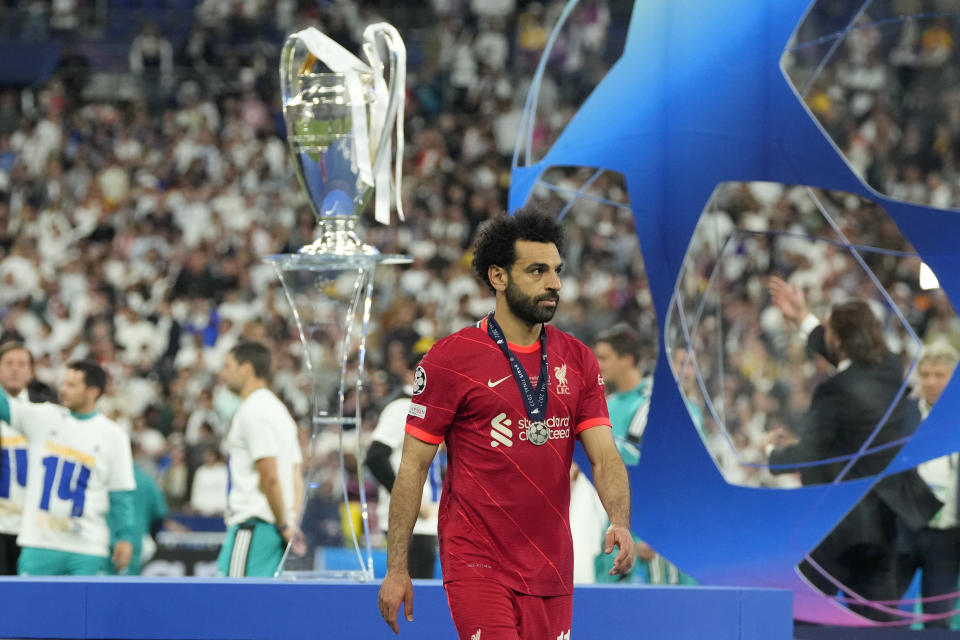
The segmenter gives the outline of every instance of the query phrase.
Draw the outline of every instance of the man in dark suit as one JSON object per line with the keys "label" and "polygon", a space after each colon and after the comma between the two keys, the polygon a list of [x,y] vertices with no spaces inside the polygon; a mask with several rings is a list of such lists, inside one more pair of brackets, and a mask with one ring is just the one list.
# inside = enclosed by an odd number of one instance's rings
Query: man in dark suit
{"label": "man in dark suit", "polygon": [[[834,305],[822,324],[808,312],[801,292],[775,276],[769,286],[773,301],[787,319],[798,324],[808,335],[808,350],[824,357],[837,368],[833,374],[815,387],[809,409],[796,439],[781,432],[770,432],[765,442],[771,465],[809,464],[798,469],[803,485],[823,484],[876,475],[883,471],[899,450],[900,444],[876,449],[906,436],[917,424],[906,399],[897,397],[903,385],[903,366],[901,360],[887,349],[880,324],[867,303],[855,301]],[[830,595],[839,589],[829,576],[836,580],[853,601],[860,597],[869,601],[897,600],[895,541],[898,517],[914,529],[921,527],[940,505],[914,471],[885,479],[873,487],[811,554],[812,562],[801,562],[800,570],[815,587]],[[881,607],[852,603],[851,609],[874,620],[896,619]],[[789,469],[773,469],[774,473],[790,473]],[[853,458],[860,450],[875,451]]]}

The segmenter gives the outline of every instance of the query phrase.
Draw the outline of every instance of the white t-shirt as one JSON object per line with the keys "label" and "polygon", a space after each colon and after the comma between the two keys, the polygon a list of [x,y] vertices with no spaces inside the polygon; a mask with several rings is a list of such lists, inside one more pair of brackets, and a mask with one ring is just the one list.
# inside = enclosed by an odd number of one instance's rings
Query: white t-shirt
{"label": "white t-shirt", "polygon": [[224,446],[228,456],[229,483],[226,515],[225,520],[228,526],[241,523],[252,518],[257,518],[273,524],[275,519],[266,497],[260,490],[260,478],[255,462],[265,457],[276,457],[278,474],[286,512],[298,509],[300,505],[294,505],[294,466],[302,462],[296,425],[285,405],[268,389],[262,388],[253,392],[244,399],[234,416]]}
{"label": "white t-shirt", "polygon": [[[0,447],[2,451],[0,461],[2,468],[0,472],[0,533],[16,536],[20,531],[25,494],[28,465],[27,458],[27,440],[23,435],[14,430],[5,421],[0,421]],[[28,402],[27,391],[23,390],[16,398]]]}
{"label": "white t-shirt", "polygon": [[34,547],[106,557],[109,553],[110,533],[106,518],[109,510],[109,492],[114,491],[131,491],[136,488],[129,437],[121,427],[99,413],[83,418],[76,418],[67,408],[51,403],[34,404],[10,400],[11,426],[27,438],[29,449],[29,468],[21,529],[17,542],[22,547]]}
{"label": "white t-shirt", "polygon": [[[406,418],[411,405],[411,398],[407,396],[392,401],[386,405],[380,414],[377,425],[371,435],[373,441],[382,443],[391,448],[390,463],[395,475],[399,469],[405,432]],[[424,485],[421,502],[421,511],[414,525],[413,535],[437,535],[439,502],[442,479],[440,471],[440,453],[434,459]],[[386,531],[388,526],[390,493],[385,487],[380,486],[379,491],[377,511],[378,520],[381,530]],[[430,514],[424,518],[423,513]]]}
{"label": "white t-shirt", "polygon": [[229,476],[226,465],[219,463],[213,466],[203,465],[195,470],[191,491],[190,506],[196,511],[204,515],[218,515],[223,514],[226,508],[226,503],[229,484]]}
{"label": "white t-shirt", "polygon": [[[958,464],[960,464],[960,454],[954,453],[921,463],[917,468],[921,477],[928,485],[936,497],[943,502],[943,506],[930,520],[926,526],[937,529],[947,529],[957,527],[959,523],[957,519],[958,499]],[[919,402],[919,408],[922,420],[927,418],[931,408],[922,397]]]}
{"label": "white t-shirt", "polygon": [[609,522],[605,511],[595,488],[582,471],[571,484],[571,496],[569,509],[571,536],[573,541],[574,563],[574,584],[591,584],[596,582],[595,556],[602,549],[605,536],[605,530]]}
{"label": "white t-shirt", "polygon": [[918,471],[922,479],[926,482],[937,498],[943,502],[943,506],[930,520],[926,526],[938,529],[946,529],[958,526],[957,515],[958,471],[958,454],[951,454],[925,462],[918,466]]}

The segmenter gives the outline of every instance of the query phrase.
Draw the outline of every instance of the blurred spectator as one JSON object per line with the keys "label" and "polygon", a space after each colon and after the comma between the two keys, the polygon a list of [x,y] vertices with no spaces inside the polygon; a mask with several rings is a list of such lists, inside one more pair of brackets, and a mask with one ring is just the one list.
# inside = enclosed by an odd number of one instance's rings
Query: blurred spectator
{"label": "blurred spectator", "polygon": [[185,427],[185,441],[188,446],[215,444],[226,432],[226,426],[220,415],[214,408],[212,391],[204,388],[196,399],[196,407],[190,414]]}
{"label": "blurred spectator", "polygon": [[[166,496],[171,509],[179,510],[186,506],[188,499],[188,488],[189,472],[186,460],[186,452],[183,444],[173,444],[168,450],[166,455],[162,458],[158,466],[158,470],[160,478],[159,482]],[[170,438],[175,441],[179,439]]]}
{"label": "blurred spectator", "polygon": [[223,515],[226,505],[229,479],[227,469],[220,454],[215,448],[208,447],[203,450],[203,463],[194,473],[191,491],[190,505],[191,510],[206,516]]}
{"label": "blurred spectator", "polygon": [[[873,3],[857,15],[855,28],[843,30],[831,14],[839,6],[824,2],[812,8],[796,35],[797,47],[785,57],[785,69],[823,126],[846,157],[855,171],[880,193],[917,203],[955,209],[960,195],[956,179],[958,171],[955,147],[960,116],[956,92],[943,90],[942,77],[958,73],[955,51],[956,14],[914,5],[892,6],[888,3]],[[826,60],[813,55],[817,47],[807,47],[811,41],[841,37],[843,46],[834,47]]]}
{"label": "blurred spectator", "polygon": [[517,44],[520,61],[525,67],[530,69],[534,68],[547,42],[549,35],[547,27],[544,23],[544,6],[538,2],[531,2],[517,15]]}
{"label": "blurred spectator", "polygon": [[30,0],[25,4],[26,8],[21,30],[20,37],[25,40],[46,40],[48,35],[48,25],[49,21],[48,8],[48,4],[42,0]]}
{"label": "blurred spectator", "polygon": [[170,42],[159,30],[156,24],[148,21],[144,26],[139,34],[134,38],[130,48],[129,57],[129,67],[131,71],[141,82],[142,89],[150,96],[150,102],[153,103],[160,99],[163,94],[163,90],[170,86],[173,79],[173,48]]}
{"label": "blurred spectator", "polygon": [[[633,466],[640,462],[640,446],[646,425],[652,388],[652,377],[642,367],[652,360],[651,345],[644,342],[635,330],[621,322],[598,334],[594,341],[593,346],[607,394],[607,403],[611,422],[618,449],[626,464]],[[651,584],[690,584],[694,581],[635,535],[636,563],[626,580]],[[616,580],[608,574],[613,563],[605,553],[595,553],[596,582],[608,582]],[[598,531],[603,531],[610,522],[601,522]],[[602,545],[597,545],[595,551],[602,551]]]}
{"label": "blurred spectator", "polygon": [[[168,507],[163,493],[152,477],[148,474],[134,462],[134,474],[137,488],[133,491],[133,522],[131,535],[132,539],[132,553],[130,562],[122,572],[127,575],[140,575],[143,564],[150,559],[145,552],[146,543],[150,538],[152,533],[168,515]],[[112,544],[115,543],[120,529],[114,519],[110,518]]]}

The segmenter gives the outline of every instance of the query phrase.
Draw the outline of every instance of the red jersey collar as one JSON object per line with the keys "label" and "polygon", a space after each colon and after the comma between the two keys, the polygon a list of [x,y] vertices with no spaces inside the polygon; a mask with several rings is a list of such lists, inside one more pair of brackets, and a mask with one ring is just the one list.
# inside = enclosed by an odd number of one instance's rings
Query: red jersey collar
{"label": "red jersey collar", "polygon": [[[531,353],[539,350],[540,348],[539,340],[531,345],[518,345],[508,342],[508,348],[515,353]],[[480,329],[486,333],[487,329],[487,317],[485,316],[480,323]],[[542,331],[546,331],[546,324],[542,324]]]}

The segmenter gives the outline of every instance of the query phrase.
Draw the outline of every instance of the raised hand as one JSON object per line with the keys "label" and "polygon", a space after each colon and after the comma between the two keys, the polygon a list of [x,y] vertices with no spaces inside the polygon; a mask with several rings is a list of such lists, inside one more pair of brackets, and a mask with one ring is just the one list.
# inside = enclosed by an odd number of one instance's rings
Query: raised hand
{"label": "raised hand", "polygon": [[774,304],[788,321],[795,323],[800,323],[808,315],[809,311],[803,294],[797,286],[791,285],[778,276],[770,276],[768,283],[768,289]]}

